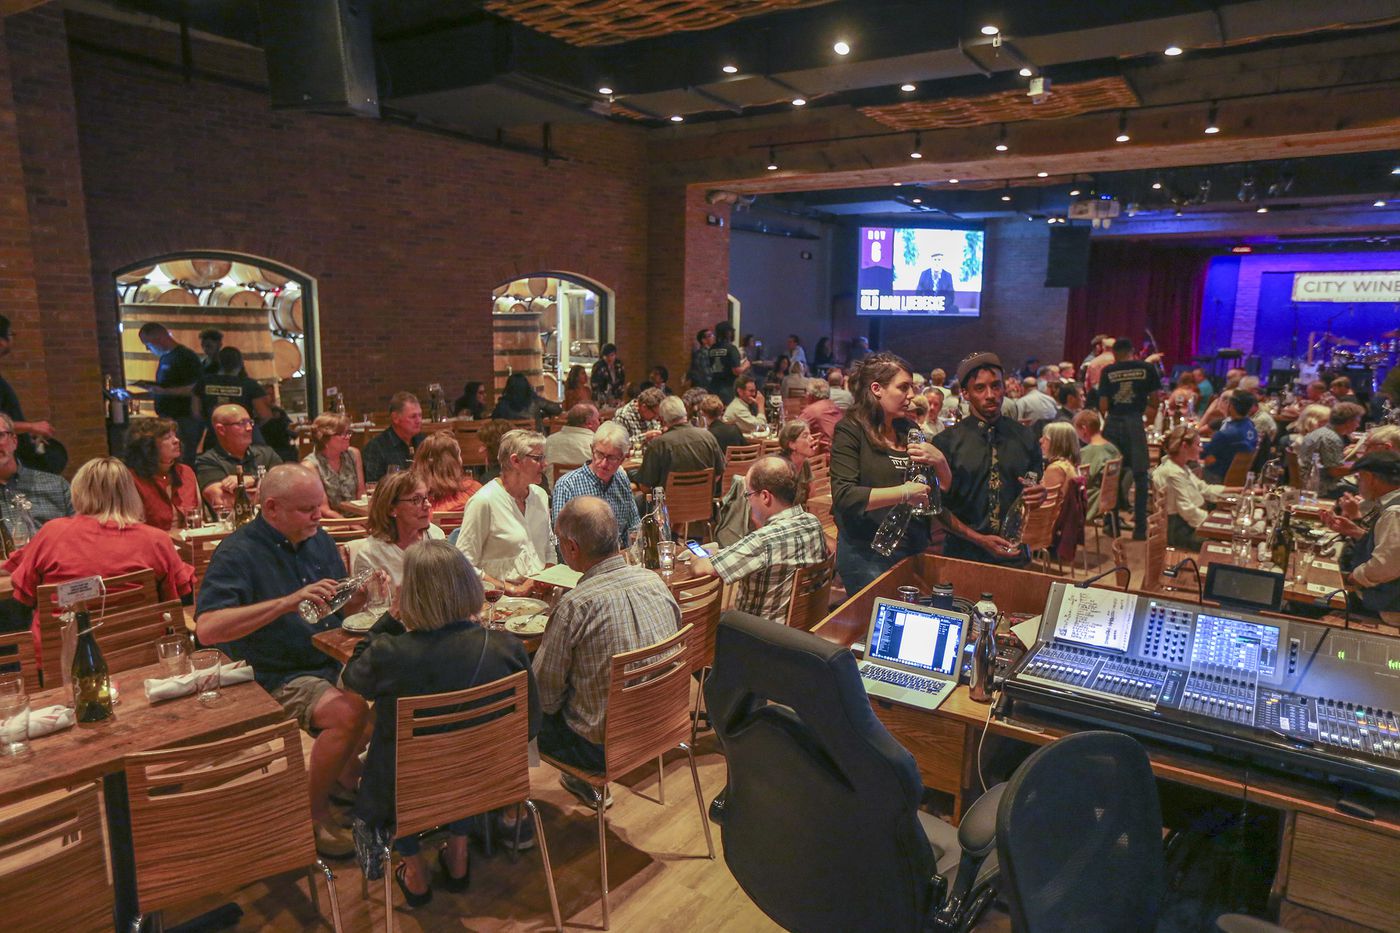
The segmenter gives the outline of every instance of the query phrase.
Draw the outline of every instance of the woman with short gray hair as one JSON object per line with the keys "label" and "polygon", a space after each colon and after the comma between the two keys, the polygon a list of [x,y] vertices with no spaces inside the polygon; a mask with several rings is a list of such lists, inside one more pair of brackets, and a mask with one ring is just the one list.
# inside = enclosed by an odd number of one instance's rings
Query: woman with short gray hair
{"label": "woman with short gray hair", "polygon": [[500,439],[498,459],[502,473],[475,493],[465,506],[457,547],[485,577],[488,586],[503,589],[508,595],[523,596],[530,592],[534,584],[527,578],[553,562],[548,494],[539,484],[544,472],[544,437],[535,431],[511,430]]}

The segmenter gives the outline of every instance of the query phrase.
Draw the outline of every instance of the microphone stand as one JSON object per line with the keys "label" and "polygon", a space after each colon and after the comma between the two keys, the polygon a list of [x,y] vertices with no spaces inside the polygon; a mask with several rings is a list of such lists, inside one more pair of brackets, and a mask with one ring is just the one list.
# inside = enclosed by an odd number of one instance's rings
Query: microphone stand
{"label": "microphone stand", "polygon": [[1186,557],[1170,567],[1163,570],[1162,575],[1173,579],[1177,578],[1181,569],[1187,564],[1191,564],[1195,577],[1198,596],[1198,603],[1203,603],[1203,592],[1200,568],[1195,558]]}
{"label": "microphone stand", "polygon": [[[1312,604],[1319,607],[1331,609],[1331,598],[1339,594],[1348,594],[1346,587],[1342,587],[1321,595],[1314,597]],[[1343,608],[1344,618],[1344,628],[1350,629],[1350,600],[1344,595],[1344,604]]]}
{"label": "microphone stand", "polygon": [[[1086,589],[1092,584],[1110,575],[1123,571],[1130,571],[1129,567],[1125,565],[1120,564],[1075,584],[1076,588]],[[1125,585],[1121,587],[1125,592],[1128,591],[1128,586]]]}

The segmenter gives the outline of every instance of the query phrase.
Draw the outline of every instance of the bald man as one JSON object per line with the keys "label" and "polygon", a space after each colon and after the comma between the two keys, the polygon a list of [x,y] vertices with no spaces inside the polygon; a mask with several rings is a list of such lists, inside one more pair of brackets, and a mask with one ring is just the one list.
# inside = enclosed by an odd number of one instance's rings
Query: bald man
{"label": "bald man", "polygon": [[312,635],[340,625],[342,615],[354,614],[366,602],[363,588],[337,613],[328,614],[315,624],[306,623],[297,608],[306,599],[324,613],[346,571],[335,543],[319,525],[325,494],[319,477],[300,465],[273,466],[263,483],[260,515],[228,536],[214,553],[198,593],[195,630],[200,644],[219,646],[230,658],[247,661],[254,668],[256,681],[315,738],[310,758],[308,778],[317,849],[326,858],[348,857],[354,850],[351,834],[333,820],[328,801],[333,790],[345,796],[353,795],[359,779],[359,754],[368,739],[368,709],[364,699],[334,686],[342,666],[313,646]]}
{"label": "bald man", "polygon": [[255,483],[258,466],[270,469],[283,461],[270,447],[253,443],[254,422],[242,405],[228,404],[214,408],[211,418],[215,442],[196,459],[195,468],[197,481],[203,497],[212,509],[231,508],[235,491],[237,468],[242,467],[245,480],[251,494],[255,494]]}

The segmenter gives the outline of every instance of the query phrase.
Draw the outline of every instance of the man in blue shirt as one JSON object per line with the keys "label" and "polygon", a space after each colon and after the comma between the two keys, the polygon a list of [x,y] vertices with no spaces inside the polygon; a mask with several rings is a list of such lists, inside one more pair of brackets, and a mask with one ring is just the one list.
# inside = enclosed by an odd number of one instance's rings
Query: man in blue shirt
{"label": "man in blue shirt", "polygon": [[551,528],[557,522],[559,515],[570,500],[582,496],[596,497],[606,502],[614,513],[619,531],[619,547],[625,547],[628,543],[629,532],[640,527],[640,519],[628,477],[619,468],[630,449],[630,441],[625,429],[610,421],[601,424],[595,433],[591,448],[591,460],[581,467],[561,477],[555,485],[551,501]]}
{"label": "man in blue shirt", "polygon": [[1231,418],[1222,424],[1202,450],[1204,477],[1208,483],[1219,484],[1223,482],[1236,455],[1242,453],[1252,453],[1258,448],[1258,432],[1249,415],[1257,405],[1257,399],[1252,393],[1236,390],[1229,400]]}
{"label": "man in blue shirt", "polygon": [[[360,764],[358,756],[367,738],[368,708],[363,698],[335,687],[341,665],[313,646],[312,635],[341,624],[340,613],[327,614],[318,624],[308,624],[297,610],[301,600],[309,600],[324,613],[345,570],[336,545],[319,524],[325,495],[320,478],[300,465],[275,465],[261,484],[261,514],[226,538],[212,557],[198,595],[195,631],[200,644],[217,645],[232,658],[245,660],[254,668],[257,682],[315,737],[309,763],[308,778],[317,849],[325,857],[346,857],[354,852],[351,833],[334,822],[328,803],[332,791],[353,796]],[[347,615],[359,609],[366,599],[362,589],[341,609]]]}

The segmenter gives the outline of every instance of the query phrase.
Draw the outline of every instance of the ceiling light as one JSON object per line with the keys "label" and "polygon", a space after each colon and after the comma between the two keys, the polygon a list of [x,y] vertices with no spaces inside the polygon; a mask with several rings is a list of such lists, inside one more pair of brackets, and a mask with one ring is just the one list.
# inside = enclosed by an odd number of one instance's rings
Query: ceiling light
{"label": "ceiling light", "polygon": [[1207,123],[1204,129],[1204,133],[1208,135],[1213,135],[1219,133],[1220,129],[1218,125],[1218,105],[1212,101],[1208,115]]}
{"label": "ceiling light", "polygon": [[1383,199],[1379,199],[1373,202],[1373,207],[1382,208],[1387,206],[1387,202]]}
{"label": "ceiling light", "polygon": [[801,97],[797,97],[792,100],[792,105],[796,107],[806,106],[807,100]]}
{"label": "ceiling light", "polygon": [[1126,113],[1120,113],[1118,128],[1118,133],[1115,139],[1116,143],[1124,143],[1129,142],[1131,138],[1127,131],[1127,117]]}
{"label": "ceiling light", "polygon": [[1023,67],[1019,70],[1018,74],[1022,77],[1028,78],[1033,76],[1033,70],[1028,67]]}
{"label": "ceiling light", "polygon": [[1159,177],[1154,179],[1150,187],[1154,190],[1160,190],[1164,187]]}
{"label": "ceiling light", "polygon": [[916,90],[916,86],[911,83],[906,83],[900,86],[900,90],[906,93],[911,93]]}
{"label": "ceiling light", "polygon": [[600,95],[609,96],[614,93],[614,89],[608,86],[600,86],[597,90]]}
{"label": "ceiling light", "polygon": [[739,70],[737,66],[733,64],[726,64],[722,66],[722,71],[727,74],[736,74]]}
{"label": "ceiling light", "polygon": [[1003,152],[1008,151],[1006,128],[1003,123],[999,129],[998,140],[994,148],[999,152]]}
{"label": "ceiling light", "polygon": [[958,184],[960,179],[956,178],[949,178],[948,181],[949,184]]}
{"label": "ceiling light", "polygon": [[1395,175],[1400,175],[1400,164],[1391,169],[1390,174]]}
{"label": "ceiling light", "polygon": [[1183,54],[1183,49],[1176,45],[1169,45],[1164,51],[1165,55],[1174,57]]}
{"label": "ceiling light", "polygon": [[1081,195],[1081,189],[1075,188],[1068,191],[1069,195],[1073,197]]}
{"label": "ceiling light", "polygon": [[893,185],[894,187],[898,187],[902,186],[903,182],[894,182]]}
{"label": "ceiling light", "polygon": [[1048,173],[1044,171],[1037,172],[1037,178],[1044,178],[1048,177]]}
{"label": "ceiling light", "polygon": [[918,198],[913,198],[912,201],[913,204],[922,204],[922,199]]}
{"label": "ceiling light", "polygon": [[917,133],[915,135],[914,147],[910,154],[911,159],[922,159],[921,146],[921,134]]}
{"label": "ceiling light", "polygon": [[770,146],[768,163],[766,167],[768,171],[775,171],[778,169],[778,165],[776,161],[775,149]]}
{"label": "ceiling light", "polygon": [[1256,208],[1256,213],[1263,214],[1269,212],[1268,206],[1261,205]]}
{"label": "ceiling light", "polygon": [[843,56],[848,55],[851,50],[850,46],[847,42],[840,40],[833,45],[833,51],[837,54]]}
{"label": "ceiling light", "polygon": [[683,122],[684,117],[680,115],[673,115],[669,118],[671,122],[678,123]]}
{"label": "ceiling light", "polygon": [[983,35],[990,36],[998,35],[1000,31],[998,26],[988,24],[981,27],[980,31]]}

